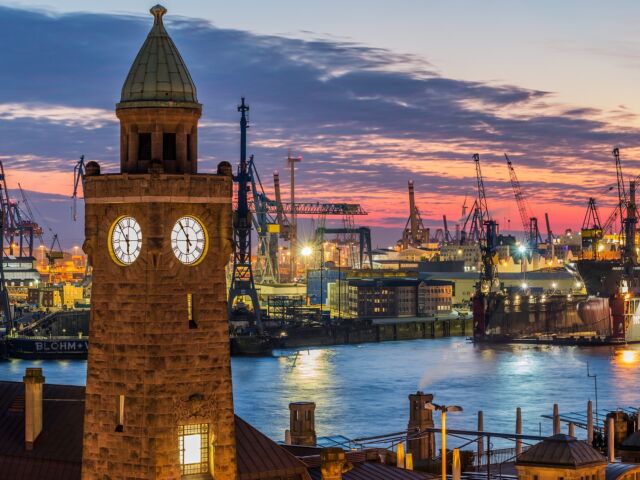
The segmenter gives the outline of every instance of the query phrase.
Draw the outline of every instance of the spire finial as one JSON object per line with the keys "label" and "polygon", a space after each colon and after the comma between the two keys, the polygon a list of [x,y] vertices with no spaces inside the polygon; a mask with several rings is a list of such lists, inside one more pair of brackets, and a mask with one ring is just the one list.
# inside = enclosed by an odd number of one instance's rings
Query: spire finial
{"label": "spire finial", "polygon": [[154,24],[157,25],[161,25],[162,23],[162,17],[166,14],[167,10],[166,8],[159,4],[157,4],[150,9],[150,13],[154,16]]}

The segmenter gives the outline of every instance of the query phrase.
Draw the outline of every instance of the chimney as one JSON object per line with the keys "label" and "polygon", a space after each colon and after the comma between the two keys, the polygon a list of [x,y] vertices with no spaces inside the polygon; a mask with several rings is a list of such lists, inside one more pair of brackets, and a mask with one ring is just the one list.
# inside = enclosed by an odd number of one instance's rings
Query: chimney
{"label": "chimney", "polygon": [[43,418],[43,385],[45,381],[41,368],[27,368],[23,380],[25,388],[25,446],[26,450],[33,450],[34,444],[42,430]]}
{"label": "chimney", "polygon": [[294,402],[289,404],[290,416],[290,445],[312,446],[316,446],[315,417],[315,403],[311,402]]}
{"label": "chimney", "polygon": [[352,465],[346,461],[345,452],[340,448],[332,447],[330,448],[323,448],[320,453],[321,466],[322,480],[342,480],[343,476],[342,475],[352,469]]}
{"label": "chimney", "polygon": [[426,394],[421,391],[418,391],[414,394],[409,395],[410,406],[407,441],[407,452],[411,454],[414,460],[418,461],[435,458],[435,434],[432,432],[426,433],[425,429],[434,427],[433,412],[424,406],[433,401],[433,394]]}

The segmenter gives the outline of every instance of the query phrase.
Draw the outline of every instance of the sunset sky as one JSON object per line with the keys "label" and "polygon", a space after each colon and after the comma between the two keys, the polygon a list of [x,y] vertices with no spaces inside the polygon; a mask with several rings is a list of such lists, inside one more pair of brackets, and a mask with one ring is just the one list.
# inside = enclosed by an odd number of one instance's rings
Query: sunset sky
{"label": "sunset sky", "polygon": [[[465,196],[475,197],[475,176],[472,153],[481,155],[490,211],[504,229],[521,230],[503,153],[509,153],[533,211],[541,219],[548,211],[554,231],[580,228],[589,195],[597,198],[605,219],[616,199],[605,190],[616,181],[611,148],[620,146],[626,175],[632,178],[640,173],[640,25],[640,4],[636,1],[478,1],[364,0],[309,2],[246,0],[241,2],[165,0],[167,28],[191,71],[204,109],[200,132],[200,171],[210,172],[220,160],[238,161],[238,100],[245,95],[251,107],[250,147],[270,195],[273,170],[280,170],[285,189],[289,183],[284,167],[288,148],[302,156],[295,195],[301,200],[361,203],[371,214],[356,222],[374,227],[374,244],[382,246],[396,242],[408,215],[407,180],[414,180],[422,217],[434,228],[440,227],[442,213],[453,223],[458,219]],[[36,207],[36,220],[57,233],[66,246],[82,243],[82,223],[71,221],[72,169],[79,155],[100,162],[106,172],[118,171],[118,126],[114,111],[126,73],[152,24],[148,2],[125,0],[0,1],[0,153],[11,190],[20,182]]]}

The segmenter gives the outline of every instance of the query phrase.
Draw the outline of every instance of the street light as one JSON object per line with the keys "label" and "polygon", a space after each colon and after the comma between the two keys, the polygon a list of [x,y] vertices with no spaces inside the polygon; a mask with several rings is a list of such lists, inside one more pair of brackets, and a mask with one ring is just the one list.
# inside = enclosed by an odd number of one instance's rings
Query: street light
{"label": "street light", "polygon": [[[323,283],[324,257],[324,241],[319,245],[320,257],[320,316],[322,320],[323,306],[323,292],[324,288]],[[312,255],[315,250],[312,246],[306,244],[301,250],[301,254],[306,258]],[[307,270],[307,290],[309,285],[308,278],[308,267]]]}
{"label": "street light", "polygon": [[430,402],[425,404],[425,409],[441,412],[441,447],[442,451],[441,455],[442,473],[442,480],[447,480],[446,453],[446,413],[449,412],[455,413],[464,411],[462,407],[453,405],[452,406],[438,405]]}
{"label": "street light", "polygon": [[341,291],[342,287],[341,270],[341,250],[342,250],[340,246],[337,247],[338,257],[338,279],[337,283],[338,287],[338,321],[340,324],[341,320]]}

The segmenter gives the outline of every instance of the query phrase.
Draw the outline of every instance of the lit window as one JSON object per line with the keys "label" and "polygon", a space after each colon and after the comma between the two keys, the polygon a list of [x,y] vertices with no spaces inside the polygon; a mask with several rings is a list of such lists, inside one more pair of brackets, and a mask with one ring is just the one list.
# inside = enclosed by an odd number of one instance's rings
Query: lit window
{"label": "lit window", "polygon": [[209,472],[208,424],[199,424],[197,425],[180,425],[178,428],[181,471],[182,475],[200,474]]}

